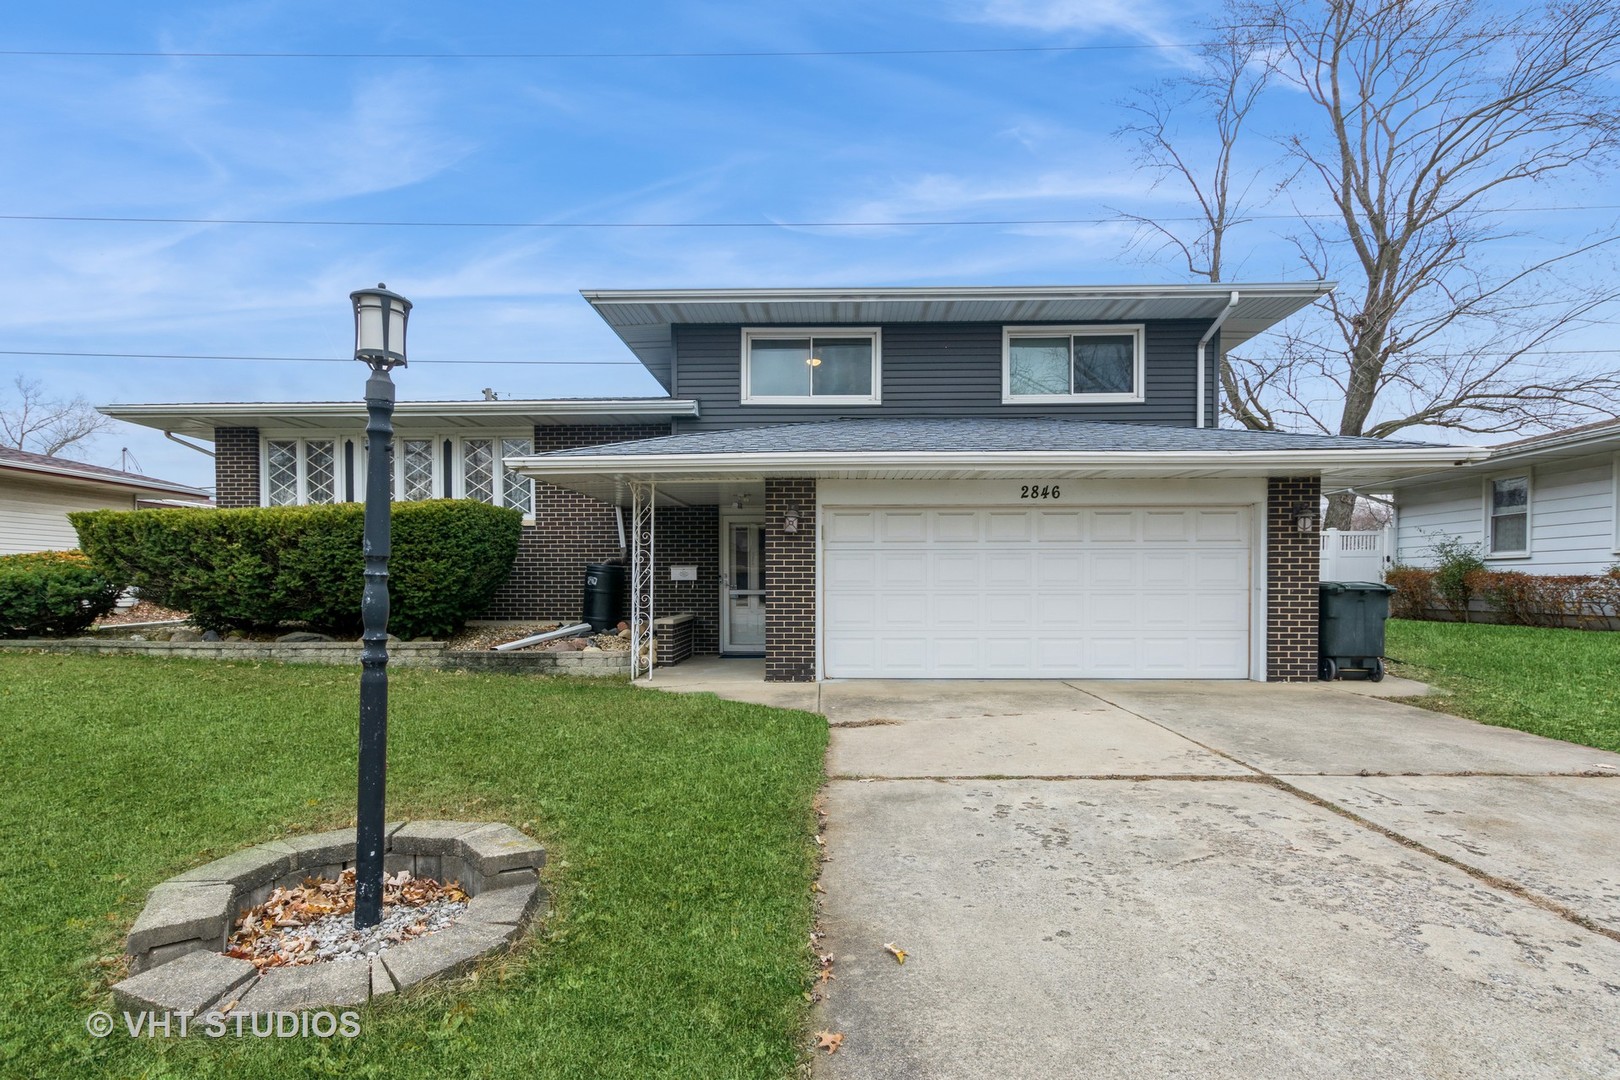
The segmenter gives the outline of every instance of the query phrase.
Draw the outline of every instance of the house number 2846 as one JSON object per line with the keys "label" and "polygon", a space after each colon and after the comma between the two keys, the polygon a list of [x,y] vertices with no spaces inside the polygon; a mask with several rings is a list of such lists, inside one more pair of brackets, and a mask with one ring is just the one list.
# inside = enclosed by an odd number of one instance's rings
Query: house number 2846
{"label": "house number 2846", "polygon": [[1059,499],[1061,494],[1059,485],[1020,485],[1020,499]]}

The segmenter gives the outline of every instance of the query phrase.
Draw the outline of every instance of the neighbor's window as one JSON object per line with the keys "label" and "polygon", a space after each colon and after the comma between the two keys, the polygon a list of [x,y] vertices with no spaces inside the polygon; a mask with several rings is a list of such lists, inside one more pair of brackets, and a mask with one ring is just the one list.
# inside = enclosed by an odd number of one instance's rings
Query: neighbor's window
{"label": "neighbor's window", "polygon": [[1529,546],[1528,520],[1529,512],[1529,477],[1519,476],[1489,480],[1489,554],[1528,554]]}
{"label": "neighbor's window", "polygon": [[775,329],[743,331],[742,402],[747,403],[878,403],[880,398],[880,332],[874,329],[821,331]]}
{"label": "neighbor's window", "polygon": [[1092,400],[1142,400],[1142,326],[1111,326],[1107,327],[1039,327],[1007,328],[1005,335],[1005,401],[1026,398]]}
{"label": "neighbor's window", "polygon": [[338,498],[336,442],[330,439],[267,439],[265,452],[266,504],[273,506],[337,502]]}

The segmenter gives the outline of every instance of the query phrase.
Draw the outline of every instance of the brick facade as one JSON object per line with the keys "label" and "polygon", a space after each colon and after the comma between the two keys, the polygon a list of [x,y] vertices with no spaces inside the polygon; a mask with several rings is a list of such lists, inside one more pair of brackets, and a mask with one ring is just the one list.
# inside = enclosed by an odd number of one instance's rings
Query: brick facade
{"label": "brick facade", "polygon": [[215,491],[216,505],[221,508],[259,507],[261,497],[259,429],[252,427],[216,428],[214,432],[215,452]]}
{"label": "brick facade", "polygon": [[[765,555],[766,608],[766,681],[805,682],[816,679],[816,481],[812,479],[765,479],[766,526]],[[784,530],[784,517],[792,510],[798,514],[797,532],[789,533]]]}
{"label": "brick facade", "polygon": [[1318,678],[1318,629],[1320,542],[1318,532],[1299,532],[1295,520],[1303,507],[1318,515],[1321,486],[1319,477],[1274,477],[1268,479],[1266,525],[1267,634],[1267,678],[1274,682],[1312,681]]}

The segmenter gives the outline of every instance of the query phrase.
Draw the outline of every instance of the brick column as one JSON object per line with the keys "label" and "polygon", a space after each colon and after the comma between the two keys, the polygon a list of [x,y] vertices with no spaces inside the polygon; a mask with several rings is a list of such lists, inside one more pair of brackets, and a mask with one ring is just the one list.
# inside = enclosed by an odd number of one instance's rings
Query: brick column
{"label": "brick column", "polygon": [[1308,507],[1318,515],[1321,486],[1319,477],[1273,477],[1268,479],[1266,535],[1267,555],[1267,681],[1286,682],[1312,681],[1318,678],[1318,626],[1320,541],[1318,532],[1300,533],[1295,522],[1300,507]]}
{"label": "brick column", "polygon": [[[766,528],[765,551],[766,619],[766,681],[806,682],[816,680],[815,628],[816,562],[816,481],[812,479],[765,479]],[[783,530],[784,515],[792,509],[798,512],[798,528],[794,534]]]}
{"label": "brick column", "polygon": [[216,505],[221,508],[259,507],[261,499],[260,474],[260,445],[259,430],[254,427],[222,427],[214,429],[215,457],[215,493]]}

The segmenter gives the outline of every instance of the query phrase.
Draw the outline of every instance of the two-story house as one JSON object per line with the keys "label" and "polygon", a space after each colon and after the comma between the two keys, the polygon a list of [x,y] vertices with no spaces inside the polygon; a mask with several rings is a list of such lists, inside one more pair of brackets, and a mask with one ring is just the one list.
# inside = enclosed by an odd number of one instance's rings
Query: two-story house
{"label": "two-story house", "polygon": [[[577,617],[584,564],[623,557],[639,564],[630,603],[646,615],[693,614],[698,653],[765,656],[767,678],[1214,678],[1294,681],[1316,678],[1318,509],[1323,485],[1364,487],[1475,460],[1479,451],[1419,443],[1219,429],[1218,357],[1321,297],[1330,283],[1253,285],[604,291],[583,294],[665,389],[667,397],[546,401],[401,402],[396,414],[395,497],[471,497],[523,509],[527,523],[518,565],[490,617]],[[221,507],[355,499],[363,456],[359,402],[108,406],[108,415],[214,441]]]}

